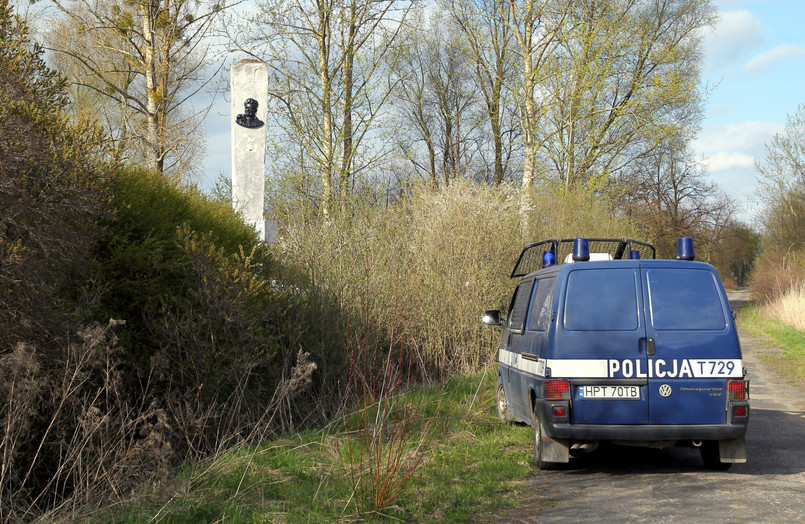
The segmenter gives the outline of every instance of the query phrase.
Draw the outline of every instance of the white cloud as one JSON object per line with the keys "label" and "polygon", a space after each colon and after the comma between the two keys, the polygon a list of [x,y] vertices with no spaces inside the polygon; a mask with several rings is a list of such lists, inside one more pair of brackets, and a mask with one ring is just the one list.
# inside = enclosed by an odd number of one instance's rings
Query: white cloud
{"label": "white cloud", "polygon": [[747,10],[719,12],[719,19],[715,31],[708,32],[705,39],[704,46],[708,60],[708,68],[723,69],[739,61],[741,57],[762,43],[762,36],[763,26],[757,15]]}
{"label": "white cloud", "polygon": [[789,58],[798,58],[805,57],[805,47],[788,44],[783,44],[763,53],[756,55],[743,66],[742,72],[753,73],[772,67],[782,60]]}
{"label": "white cloud", "polygon": [[765,145],[773,135],[783,130],[783,124],[769,121],[743,121],[703,128],[699,138],[695,144],[696,153],[707,166],[710,179],[729,195],[738,206],[738,218],[750,223],[758,205],[756,191],[757,186],[756,173],[754,167],[755,160],[762,158],[765,153]]}
{"label": "white cloud", "polygon": [[[743,166],[747,166],[747,159],[753,159],[763,154],[765,145],[775,133],[779,132],[785,127],[782,123],[763,121],[746,121],[714,126],[704,127],[695,145],[695,149],[699,155],[705,155],[711,158],[710,171],[715,172],[725,168]],[[753,162],[749,161],[749,166]]]}
{"label": "white cloud", "polygon": [[713,173],[731,170],[737,168],[751,168],[754,164],[755,156],[740,152],[735,152],[721,151],[713,154],[708,154],[705,160],[708,167],[709,171]]}

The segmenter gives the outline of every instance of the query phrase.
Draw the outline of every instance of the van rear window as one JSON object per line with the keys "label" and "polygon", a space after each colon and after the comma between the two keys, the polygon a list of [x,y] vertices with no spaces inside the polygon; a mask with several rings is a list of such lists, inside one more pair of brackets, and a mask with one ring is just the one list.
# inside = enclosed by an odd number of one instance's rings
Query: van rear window
{"label": "van rear window", "polygon": [[721,330],[726,327],[727,322],[714,277],[709,271],[701,270],[662,268],[664,269],[652,269],[647,272],[647,278],[649,289],[651,320],[655,330]]}
{"label": "van rear window", "polygon": [[637,275],[634,269],[597,269],[595,270],[577,270],[570,273],[568,277],[563,323],[566,329],[576,331],[632,331],[639,328]]}

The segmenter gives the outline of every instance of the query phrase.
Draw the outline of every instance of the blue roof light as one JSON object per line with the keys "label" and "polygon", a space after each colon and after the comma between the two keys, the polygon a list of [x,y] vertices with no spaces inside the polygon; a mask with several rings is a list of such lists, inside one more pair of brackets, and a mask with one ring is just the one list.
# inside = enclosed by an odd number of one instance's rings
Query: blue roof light
{"label": "blue roof light", "polygon": [[549,267],[555,265],[555,256],[553,252],[549,250],[544,250],[542,258],[542,268]]}
{"label": "blue roof light", "polygon": [[629,258],[632,259],[639,259],[641,258],[639,250],[630,250],[630,253]]}
{"label": "blue roof light", "polygon": [[682,260],[686,260],[691,261],[695,259],[693,240],[691,237],[679,237],[678,242],[677,259]]}
{"label": "blue roof light", "polygon": [[589,250],[589,244],[588,239],[584,238],[575,238],[573,246],[573,260],[577,262],[585,261],[589,261],[590,257]]}

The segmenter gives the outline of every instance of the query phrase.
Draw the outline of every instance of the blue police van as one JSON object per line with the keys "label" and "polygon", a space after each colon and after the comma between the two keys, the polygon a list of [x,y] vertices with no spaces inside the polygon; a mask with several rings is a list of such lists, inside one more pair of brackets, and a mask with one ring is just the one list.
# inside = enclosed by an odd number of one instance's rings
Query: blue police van
{"label": "blue police van", "polygon": [[677,260],[656,260],[653,245],[629,239],[576,239],[547,240],[524,247],[510,277],[519,279],[505,319],[498,309],[484,313],[485,324],[504,327],[498,357],[497,412],[502,421],[529,423],[533,430],[534,459],[541,469],[568,462],[572,455],[594,450],[602,442],[653,447],[690,446],[699,448],[706,467],[725,470],[733,463],[746,462],[744,438],[749,420],[749,387],[733,315],[716,270],[709,264],[694,261],[692,238],[679,239]]}

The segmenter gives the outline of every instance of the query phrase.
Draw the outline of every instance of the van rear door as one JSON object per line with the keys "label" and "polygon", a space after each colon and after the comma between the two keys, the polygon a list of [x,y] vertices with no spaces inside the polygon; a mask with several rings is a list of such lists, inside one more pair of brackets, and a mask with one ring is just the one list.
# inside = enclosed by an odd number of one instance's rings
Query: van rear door
{"label": "van rear door", "polygon": [[648,366],[646,372],[648,382],[649,424],[722,424],[726,422],[726,379],[731,377],[740,378],[742,374],[740,348],[726,297],[717,275],[710,265],[688,262],[682,268],[678,262],[643,265],[644,301],[647,306]]}
{"label": "van rear door", "polygon": [[649,419],[649,409],[645,391],[646,379],[636,377],[640,369],[646,370],[645,340],[646,336],[642,295],[640,267],[637,261],[623,261],[616,264],[588,262],[569,269],[561,310],[561,325],[547,362],[552,377],[570,377],[573,391],[572,423],[581,424],[647,424]]}

